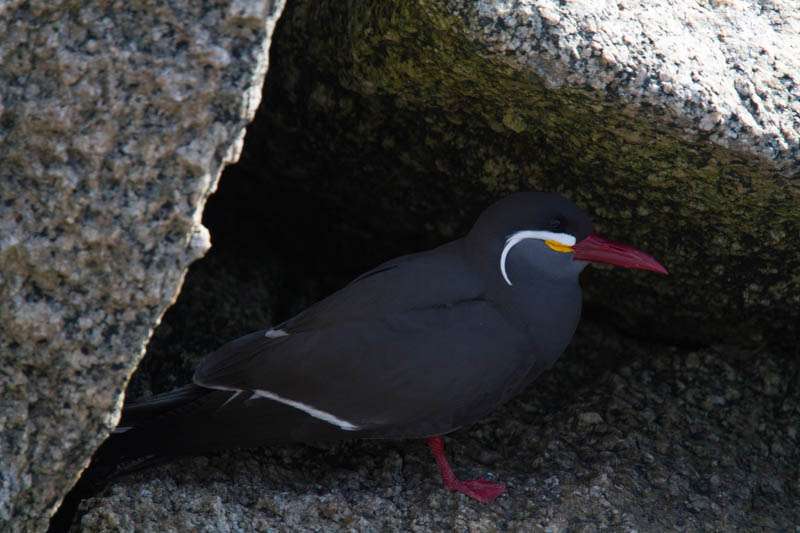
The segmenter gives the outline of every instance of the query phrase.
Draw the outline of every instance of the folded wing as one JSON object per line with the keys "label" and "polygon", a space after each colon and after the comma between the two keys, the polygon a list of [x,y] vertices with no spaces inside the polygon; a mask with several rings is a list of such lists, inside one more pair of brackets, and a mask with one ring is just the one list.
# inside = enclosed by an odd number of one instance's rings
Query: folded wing
{"label": "folded wing", "polygon": [[195,373],[195,382],[203,387],[231,391],[231,395],[245,396],[246,401],[235,402],[236,408],[256,411],[276,401],[347,431],[374,437],[416,437],[445,433],[478,418],[512,395],[535,360],[525,335],[513,328],[483,295],[483,284],[458,258],[443,248],[438,253],[404,257],[379,267],[275,329],[254,333],[227,344],[208,357]]}

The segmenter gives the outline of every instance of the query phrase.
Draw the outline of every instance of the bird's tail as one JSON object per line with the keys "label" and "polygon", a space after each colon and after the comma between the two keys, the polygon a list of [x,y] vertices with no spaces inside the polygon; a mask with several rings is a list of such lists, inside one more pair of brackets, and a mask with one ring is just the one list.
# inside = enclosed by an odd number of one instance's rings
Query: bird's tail
{"label": "bird's tail", "polygon": [[178,389],[123,407],[120,422],[109,437],[97,451],[94,462],[106,462],[110,463],[151,456],[169,456],[181,454],[192,450],[185,441],[182,427],[187,419],[194,419],[202,409],[204,402],[214,391],[194,385],[188,385]]}
{"label": "bird's tail", "polygon": [[241,391],[230,389],[213,389],[195,385],[188,385],[176,390],[124,407],[119,425],[96,453],[94,462],[116,463],[137,458],[171,458],[176,456],[197,454],[232,448],[247,448],[271,443],[302,442],[347,439],[369,437],[367,433],[346,431],[336,425],[309,415],[304,410],[255,395],[250,391]]}
{"label": "bird's tail", "polygon": [[134,429],[140,429],[150,426],[158,425],[162,422],[182,415],[184,411],[189,411],[194,404],[208,393],[208,389],[194,385],[187,385],[178,389],[149,398],[123,407],[120,422],[111,435],[122,435]]}

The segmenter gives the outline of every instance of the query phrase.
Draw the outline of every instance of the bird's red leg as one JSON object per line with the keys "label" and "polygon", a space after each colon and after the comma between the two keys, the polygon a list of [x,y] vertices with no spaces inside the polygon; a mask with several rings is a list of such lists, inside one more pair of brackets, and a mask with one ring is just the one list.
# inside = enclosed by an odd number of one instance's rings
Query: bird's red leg
{"label": "bird's red leg", "polygon": [[467,480],[461,480],[455,475],[448,462],[444,450],[443,440],[441,436],[435,436],[429,438],[427,442],[434,456],[441,473],[443,484],[446,489],[460,492],[482,503],[487,503],[489,498],[495,498],[508,490],[503,486],[482,478]]}

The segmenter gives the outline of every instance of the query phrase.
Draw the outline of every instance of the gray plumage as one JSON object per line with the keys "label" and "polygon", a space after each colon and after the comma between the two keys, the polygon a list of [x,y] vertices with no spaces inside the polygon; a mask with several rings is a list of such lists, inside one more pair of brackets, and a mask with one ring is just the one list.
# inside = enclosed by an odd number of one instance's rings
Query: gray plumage
{"label": "gray plumage", "polygon": [[[194,384],[124,408],[121,424],[106,446],[119,456],[173,455],[281,442],[363,438],[418,438],[440,436],[475,421],[505,401],[554,363],[569,343],[580,317],[581,295],[578,278],[588,259],[667,273],[658,263],[638,250],[595,236],[590,219],[570,201],[548,193],[519,193],[496,203],[481,215],[467,236],[429,251],[400,257],[382,264],[286,322],[229,342],[207,357],[195,372]],[[504,491],[501,486],[480,480],[467,487],[451,473],[439,441],[430,441],[447,487],[483,501]]]}

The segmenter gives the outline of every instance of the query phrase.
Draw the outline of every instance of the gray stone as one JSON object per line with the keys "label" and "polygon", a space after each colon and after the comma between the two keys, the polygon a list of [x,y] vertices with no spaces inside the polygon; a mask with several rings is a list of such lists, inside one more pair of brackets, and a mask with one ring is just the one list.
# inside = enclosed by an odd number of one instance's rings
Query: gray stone
{"label": "gray stone", "polygon": [[188,265],[211,246],[199,218],[224,164],[238,158],[246,126],[259,103],[271,32],[283,2],[278,1],[136,2],[47,2],[4,1],[0,13],[0,295],[0,531],[41,530],[98,445],[115,424],[123,396],[122,391],[160,317],[175,298]]}
{"label": "gray stone", "polygon": [[477,0],[473,2],[447,1],[443,3],[467,21],[467,33],[493,56],[502,57],[537,75],[552,89],[571,87],[616,97],[638,114],[646,108],[659,114],[663,126],[680,126],[691,140],[701,139],[761,156],[785,170],[797,169],[800,156],[800,59],[791,51],[800,45],[800,19],[792,2],[779,0],[763,6],[744,1],[698,2],[620,2],[560,2],[556,0],[519,0],[515,2]]}

